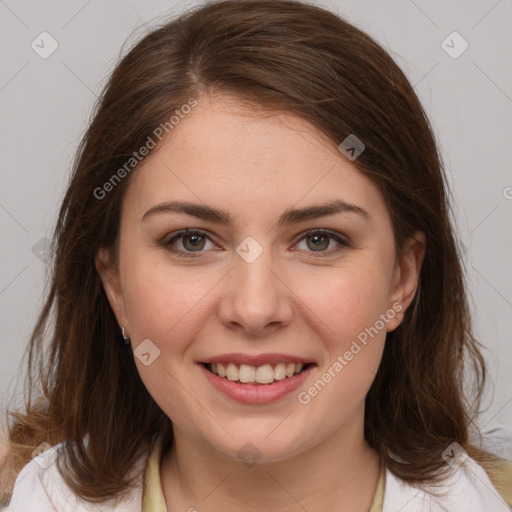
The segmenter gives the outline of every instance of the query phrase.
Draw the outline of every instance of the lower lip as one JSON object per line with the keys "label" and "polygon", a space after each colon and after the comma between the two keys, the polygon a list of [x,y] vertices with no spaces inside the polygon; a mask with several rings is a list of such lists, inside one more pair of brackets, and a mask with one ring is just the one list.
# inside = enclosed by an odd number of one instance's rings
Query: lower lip
{"label": "lower lip", "polygon": [[201,364],[199,364],[200,369],[208,381],[219,391],[231,398],[240,402],[254,404],[260,404],[274,402],[294,391],[304,382],[314,365],[309,366],[299,374],[293,376],[279,381],[275,381],[271,384],[240,384],[218,376],[209,371]]}

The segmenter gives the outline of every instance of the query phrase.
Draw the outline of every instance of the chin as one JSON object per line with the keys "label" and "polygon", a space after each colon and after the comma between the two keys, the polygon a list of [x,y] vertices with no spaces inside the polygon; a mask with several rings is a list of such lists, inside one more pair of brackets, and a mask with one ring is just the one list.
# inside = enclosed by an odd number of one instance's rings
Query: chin
{"label": "chin", "polygon": [[232,433],[233,437],[228,434],[216,439],[207,438],[203,439],[225,457],[239,461],[248,465],[257,462],[268,463],[286,460],[302,451],[307,443],[305,439],[307,433],[291,432],[289,427],[274,429],[279,422],[273,422],[273,427],[268,429],[262,429],[261,425],[249,425],[245,421],[245,428],[238,422],[237,430],[227,429]]}

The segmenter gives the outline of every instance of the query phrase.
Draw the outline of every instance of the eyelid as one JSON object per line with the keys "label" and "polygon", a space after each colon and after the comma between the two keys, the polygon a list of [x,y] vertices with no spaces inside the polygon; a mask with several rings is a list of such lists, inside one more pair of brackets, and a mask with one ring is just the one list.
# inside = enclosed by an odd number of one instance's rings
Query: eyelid
{"label": "eyelid", "polygon": [[[335,249],[324,251],[306,251],[317,257],[327,257],[338,253],[351,246],[349,240],[343,234],[323,228],[312,228],[298,235],[299,238],[294,242],[294,246],[309,236],[318,235],[324,235],[335,241],[341,246]],[[164,238],[162,244],[177,256],[185,258],[195,258],[210,251],[184,251],[176,248],[172,248],[172,244],[176,241],[188,235],[199,235],[215,243],[207,231],[193,228],[187,228]]]}
{"label": "eyelid", "polygon": [[332,249],[325,251],[306,251],[309,253],[314,255],[314,257],[328,257],[339,254],[342,251],[352,246],[351,245],[347,237],[337,232],[330,230],[322,228],[314,228],[306,231],[300,234],[298,239],[294,246],[309,236],[318,235],[323,235],[335,241],[339,244],[339,248]]}
{"label": "eyelid", "polygon": [[172,248],[172,244],[176,241],[188,235],[198,235],[215,243],[212,239],[208,232],[203,230],[192,228],[186,228],[188,229],[181,230],[169,236],[164,237],[163,242],[164,247],[168,249],[175,254],[179,256],[188,257],[194,258],[199,256],[204,253],[209,251],[198,251],[196,252],[179,250],[181,249]]}

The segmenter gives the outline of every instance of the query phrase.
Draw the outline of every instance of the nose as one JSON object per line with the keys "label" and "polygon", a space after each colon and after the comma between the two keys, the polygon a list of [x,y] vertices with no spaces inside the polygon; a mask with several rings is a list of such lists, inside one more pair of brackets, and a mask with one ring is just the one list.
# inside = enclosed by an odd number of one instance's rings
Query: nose
{"label": "nose", "polygon": [[237,254],[235,254],[233,267],[224,280],[225,284],[219,307],[219,314],[221,322],[230,329],[236,329],[254,336],[267,336],[288,325],[291,321],[293,314],[292,300],[293,294],[287,284],[281,267],[275,264],[270,248],[265,248],[256,260],[249,262]]}

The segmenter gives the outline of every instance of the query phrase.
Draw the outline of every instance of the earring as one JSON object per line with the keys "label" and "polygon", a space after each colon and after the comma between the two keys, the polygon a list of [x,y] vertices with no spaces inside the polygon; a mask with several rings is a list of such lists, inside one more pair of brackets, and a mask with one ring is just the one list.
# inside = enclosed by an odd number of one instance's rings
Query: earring
{"label": "earring", "polygon": [[123,326],[121,326],[122,336],[126,345],[129,345],[130,343],[130,337],[125,334],[125,327]]}

